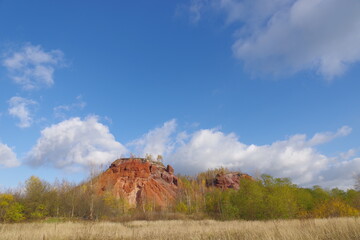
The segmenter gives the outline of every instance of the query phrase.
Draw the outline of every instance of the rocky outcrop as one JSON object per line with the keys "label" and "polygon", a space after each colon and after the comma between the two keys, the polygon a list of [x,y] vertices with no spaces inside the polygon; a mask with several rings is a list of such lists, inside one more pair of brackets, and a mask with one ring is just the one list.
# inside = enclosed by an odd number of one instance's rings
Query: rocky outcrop
{"label": "rocky outcrop", "polygon": [[151,204],[154,206],[163,207],[167,206],[174,201],[178,190],[178,180],[174,173],[174,169],[168,164],[166,168],[161,162],[149,161],[142,158],[122,158],[113,162],[107,170],[98,177],[97,184],[98,190],[100,194],[104,194],[106,192],[111,192],[116,198],[124,198],[132,206],[144,206],[144,204]]}
{"label": "rocky outcrop", "polygon": [[234,189],[238,190],[240,187],[240,183],[241,179],[255,180],[254,179],[254,178],[247,174],[245,174],[237,172],[229,172],[227,173],[223,173],[217,174],[214,180],[208,184],[221,189]]}

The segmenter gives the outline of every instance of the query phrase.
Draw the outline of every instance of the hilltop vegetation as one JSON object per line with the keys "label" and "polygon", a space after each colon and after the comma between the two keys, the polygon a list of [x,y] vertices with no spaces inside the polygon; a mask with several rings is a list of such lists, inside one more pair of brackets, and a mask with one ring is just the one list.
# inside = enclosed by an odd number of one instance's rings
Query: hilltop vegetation
{"label": "hilltop vegetation", "polygon": [[318,186],[311,188],[303,188],[299,187],[286,178],[275,178],[266,174],[255,180],[241,179],[239,190],[232,189],[222,190],[211,186],[207,186],[206,182],[219,172],[227,169],[215,169],[200,174],[196,177],[178,176],[179,182],[179,191],[176,198],[176,202],[160,209],[151,202],[144,202],[136,208],[129,205],[125,199],[116,197],[109,193],[100,195],[95,192],[94,181],[90,181],[76,185],[65,181],[51,184],[34,176],[27,180],[23,189],[0,193],[0,222],[18,222],[26,220],[37,220],[51,217],[71,219],[110,220],[159,219],[175,219],[179,218],[200,219],[208,218],[224,220],[232,220],[237,219],[254,220],[339,217],[359,216],[360,206],[360,192],[353,189],[345,191],[335,188],[330,190],[326,190]]}

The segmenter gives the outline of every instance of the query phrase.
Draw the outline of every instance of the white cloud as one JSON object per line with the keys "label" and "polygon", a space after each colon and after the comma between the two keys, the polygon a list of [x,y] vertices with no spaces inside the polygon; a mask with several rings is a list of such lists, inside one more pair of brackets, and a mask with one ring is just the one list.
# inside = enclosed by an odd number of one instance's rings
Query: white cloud
{"label": "white cloud", "polygon": [[26,158],[26,161],[35,166],[46,165],[55,166],[56,168],[69,169],[80,167],[98,166],[110,163],[122,155],[127,153],[126,149],[123,145],[116,141],[114,137],[109,131],[108,127],[98,122],[98,117],[92,116],[82,120],[79,118],[72,118],[46,128],[42,130],[41,135],[36,144],[28,154]]}
{"label": "white cloud", "polygon": [[4,144],[0,143],[0,166],[7,167],[15,167],[20,165],[19,161],[17,159],[16,155],[11,148]]}
{"label": "white cloud", "polygon": [[339,156],[340,159],[343,160],[348,160],[356,155],[357,151],[358,150],[353,149],[349,149],[348,151],[340,153]]}
{"label": "white cloud", "polygon": [[211,168],[224,167],[235,170],[240,170],[251,174],[260,173],[265,173],[270,174],[275,177],[290,177],[297,184],[304,186],[312,186],[318,184],[327,187],[351,187],[353,183],[353,176],[360,171],[360,162],[359,158],[353,158],[355,154],[355,150],[351,149],[345,153],[340,153],[339,156],[332,157],[321,153],[317,150],[317,146],[324,144],[337,138],[346,136],[351,133],[351,128],[347,126],[342,127],[335,132],[316,133],[314,136],[309,138],[303,134],[296,134],[284,140],[278,141],[265,145],[246,144],[241,142],[234,133],[226,134],[217,129],[205,129],[196,131],[190,134],[176,131],[176,123],[174,119],[168,122],[165,122],[163,126],[150,131],[142,137],[127,145],[136,147],[138,153],[144,154],[149,153],[155,155],[160,154],[164,155],[167,162],[173,165],[177,172],[185,174],[195,174]]}
{"label": "white cloud", "polygon": [[129,147],[134,146],[136,153],[140,154],[140,156],[144,156],[147,154],[151,154],[155,157],[158,155],[163,155],[171,152],[174,146],[174,143],[171,137],[171,135],[175,132],[176,128],[176,120],[173,119],[164,123],[162,127],[156,128],[150,131],[144,135],[140,138],[133,141],[128,144]]}
{"label": "white cloud", "polygon": [[234,0],[212,0],[211,4],[213,8],[216,8],[226,13],[226,23],[228,24],[233,23],[239,21],[244,22],[248,25],[245,27],[251,27],[252,30],[259,27],[270,18],[275,14],[287,8],[293,4],[296,0],[274,0],[270,1],[266,0],[240,0],[242,1]]}
{"label": "white cloud", "polygon": [[208,1],[206,0],[191,0],[191,3],[188,9],[190,14],[190,18],[193,23],[196,23],[200,21],[201,17],[201,13],[203,9],[208,3]]}
{"label": "white cloud", "polygon": [[349,160],[342,161],[336,158],[329,161],[328,165],[319,175],[317,184],[325,187],[332,188],[338,187],[343,189],[352,188],[355,182],[355,178],[360,172],[360,158],[356,157]]}
{"label": "white cloud", "polygon": [[59,50],[44,51],[40,45],[35,46],[30,44],[26,44],[18,51],[12,52],[3,60],[3,64],[7,69],[9,73],[10,78],[16,83],[22,86],[23,89],[27,90],[31,90],[39,88],[44,86],[49,87],[54,84],[54,79],[53,75],[56,67],[57,67],[62,63],[63,59],[63,53]]}
{"label": "white cloud", "polygon": [[[356,0],[276,0],[272,1],[264,0],[211,0],[202,2],[222,10],[226,15],[226,23],[241,23],[233,48],[234,55],[244,62],[245,66],[254,72],[258,72],[275,74],[294,73],[305,70],[314,70],[327,79],[342,75],[351,64],[360,60],[360,17],[360,2]],[[201,15],[201,8],[196,11]],[[198,2],[196,6],[202,6]]]}
{"label": "white cloud", "polygon": [[314,146],[328,142],[336,138],[346,136],[350,134],[352,130],[351,128],[347,126],[343,126],[335,133],[329,132],[321,133],[317,133],[309,140],[309,144],[310,146]]}
{"label": "white cloud", "polygon": [[84,102],[81,95],[80,95],[76,97],[76,102],[68,105],[62,105],[58,106],[53,109],[54,115],[56,118],[60,118],[64,119],[66,118],[68,113],[71,112],[78,110],[82,110],[86,105],[86,104],[85,100]]}
{"label": "white cloud", "polygon": [[15,96],[11,98],[8,102],[9,103],[9,107],[8,111],[11,116],[19,118],[20,122],[18,124],[19,127],[24,128],[30,127],[33,121],[32,115],[30,109],[31,105],[36,105],[37,103],[33,100]]}
{"label": "white cloud", "polygon": [[[176,120],[170,120],[159,127],[149,131],[140,138],[131,142],[126,146],[136,149],[136,153],[143,156],[147,153],[155,156],[159,154],[163,155],[167,163],[172,164],[177,172],[185,174],[195,174],[210,168],[225,167],[235,170],[240,170],[250,174],[261,173],[266,173],[276,177],[290,177],[294,183],[307,187],[315,185],[320,185],[326,187],[339,187],[343,188],[352,187],[353,183],[353,177],[360,172],[360,158],[355,157],[356,152],[353,148],[344,153],[340,153],[336,156],[328,156],[318,151],[317,146],[324,144],[337,138],[346,136],[351,133],[351,128],[346,126],[342,127],[335,132],[316,133],[313,137],[308,137],[304,134],[296,134],[284,140],[276,141],[267,145],[246,144],[240,141],[234,133],[226,134],[218,129],[206,129],[198,130],[192,133],[177,132]],[[43,130],[36,144],[28,154],[25,160],[34,166],[49,165],[64,169],[77,169],[81,167],[102,165],[108,164],[122,155],[128,154],[129,150],[116,140],[107,127],[99,122],[97,117],[89,117],[83,120],[79,118],[71,118]]]}
{"label": "white cloud", "polygon": [[304,184],[315,180],[316,175],[327,166],[328,158],[321,154],[311,147],[305,135],[295,135],[286,140],[275,142],[269,145],[258,146],[242,144],[234,134],[225,134],[217,130],[211,129],[196,131],[189,141],[177,150],[171,157],[173,163],[176,169],[182,170],[189,169],[194,173],[212,168],[221,167],[226,167],[232,169],[237,169],[252,173],[256,172],[267,173],[277,177],[290,177],[297,183]]}

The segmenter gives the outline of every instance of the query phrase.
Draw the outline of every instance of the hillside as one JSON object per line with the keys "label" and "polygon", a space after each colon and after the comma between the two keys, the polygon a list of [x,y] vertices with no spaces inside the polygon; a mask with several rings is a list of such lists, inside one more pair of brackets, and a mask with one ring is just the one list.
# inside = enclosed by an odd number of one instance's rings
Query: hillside
{"label": "hillside", "polygon": [[124,158],[114,161],[106,171],[99,176],[96,185],[100,194],[104,194],[106,192],[110,192],[118,198],[125,198],[130,206],[137,207],[141,206],[147,203],[160,207],[164,207],[175,201],[178,190],[178,180],[174,173],[174,169],[168,164],[166,168],[161,162],[147,160],[143,158]]}

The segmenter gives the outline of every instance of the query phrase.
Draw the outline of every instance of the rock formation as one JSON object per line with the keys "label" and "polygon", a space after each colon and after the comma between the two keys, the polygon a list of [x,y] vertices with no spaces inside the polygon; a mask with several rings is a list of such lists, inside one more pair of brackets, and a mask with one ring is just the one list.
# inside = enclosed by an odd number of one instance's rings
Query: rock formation
{"label": "rock formation", "polygon": [[228,189],[230,188],[238,190],[240,187],[240,180],[243,179],[254,180],[250,175],[237,172],[230,172],[226,173],[221,173],[217,174],[214,180],[207,184],[209,186],[211,185],[218,188],[223,189]]}
{"label": "rock formation", "polygon": [[178,180],[174,173],[174,169],[168,164],[166,168],[161,162],[150,161],[142,158],[122,158],[113,162],[107,170],[98,177],[97,184],[99,193],[102,194],[108,191],[118,198],[124,198],[132,206],[142,206],[147,203],[159,207],[163,207],[167,206],[175,200],[178,189]]}

